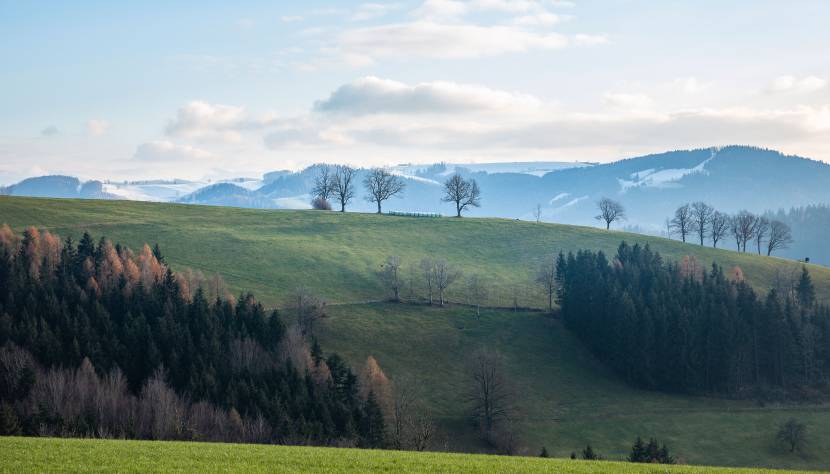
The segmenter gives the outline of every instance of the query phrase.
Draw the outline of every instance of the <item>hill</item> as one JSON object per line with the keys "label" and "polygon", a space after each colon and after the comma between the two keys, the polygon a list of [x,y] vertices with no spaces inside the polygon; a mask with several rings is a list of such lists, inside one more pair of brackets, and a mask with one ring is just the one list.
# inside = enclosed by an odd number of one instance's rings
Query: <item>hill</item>
{"label": "hill", "polygon": [[162,471],[167,472],[219,471],[228,472],[302,472],[325,473],[376,472],[444,472],[465,473],[522,472],[552,472],[576,474],[586,474],[603,472],[648,473],[696,473],[737,474],[753,472],[786,474],[793,471],[779,471],[680,466],[656,467],[652,465],[607,462],[453,454],[449,453],[425,453],[326,448],[200,443],[64,439],[52,439],[0,438],[0,458],[6,471],[22,473],[52,471],[71,472],[109,471],[130,472]]}
{"label": "hill", "polygon": [[[562,325],[540,313],[486,309],[478,320],[468,307],[452,305],[446,308],[371,302],[386,296],[375,273],[388,255],[399,255],[407,265],[426,257],[442,257],[467,274],[479,274],[489,283],[491,306],[510,307],[515,294],[522,304],[542,307],[545,299],[532,283],[538,263],[548,253],[586,248],[614,251],[621,240],[647,243],[672,260],[694,255],[702,266],[715,260],[727,268],[739,265],[749,281],[762,290],[774,284],[776,274],[785,275],[801,267],[796,262],[708,248],[652,237],[588,228],[497,219],[415,218],[312,211],[274,211],[132,202],[58,200],[0,197],[0,220],[19,229],[32,224],[77,237],[85,230],[137,248],[145,242],[158,242],[167,260],[178,270],[189,267],[208,272],[220,272],[235,290],[253,290],[261,300],[282,306],[297,285],[304,285],[331,302],[318,332],[324,349],[341,353],[358,371],[369,355],[374,356],[393,380],[418,376],[432,410],[453,449],[482,450],[464,414],[464,357],[481,345],[502,350],[519,386],[522,444],[532,453],[544,446],[561,457],[589,443],[611,459],[622,459],[635,436],[657,436],[690,463],[811,468],[830,464],[830,413],[825,406],[760,406],[754,402],[671,395],[631,388],[596,361]],[[776,426],[792,415],[809,424],[811,446],[804,456],[789,455],[773,444]],[[809,266],[821,298],[826,301],[830,293],[830,268]],[[456,300],[465,300],[460,287],[450,295]]]}

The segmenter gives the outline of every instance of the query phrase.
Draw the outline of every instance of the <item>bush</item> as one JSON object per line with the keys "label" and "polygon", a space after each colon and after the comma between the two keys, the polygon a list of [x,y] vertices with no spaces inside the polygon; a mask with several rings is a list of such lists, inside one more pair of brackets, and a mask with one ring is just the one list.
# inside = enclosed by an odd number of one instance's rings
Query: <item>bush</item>
{"label": "bush", "polygon": [[328,211],[332,210],[331,203],[321,197],[317,197],[312,200],[311,204],[313,209],[318,210],[328,210]]}

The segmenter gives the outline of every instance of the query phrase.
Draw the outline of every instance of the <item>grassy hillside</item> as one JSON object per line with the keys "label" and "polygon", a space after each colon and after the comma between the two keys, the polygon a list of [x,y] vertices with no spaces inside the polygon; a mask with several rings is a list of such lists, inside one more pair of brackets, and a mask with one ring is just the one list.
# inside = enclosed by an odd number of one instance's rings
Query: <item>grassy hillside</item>
{"label": "grassy hillside", "polygon": [[[701,247],[665,239],[591,228],[496,219],[413,218],[329,212],[249,210],[245,209],[120,201],[62,200],[4,197],[0,198],[0,223],[6,223],[18,229],[34,224],[77,238],[85,229],[97,237],[103,235],[136,248],[146,242],[158,242],[176,269],[188,266],[210,272],[220,272],[233,288],[251,290],[267,303],[280,305],[297,285],[305,285],[332,302],[341,303],[381,299],[384,295],[375,273],[387,256],[398,254],[406,265],[416,264],[424,257],[443,257],[467,274],[481,274],[491,289],[491,305],[509,307],[516,293],[521,303],[543,306],[543,298],[531,283],[541,258],[561,250],[601,249],[612,254],[621,241],[647,243],[671,260],[693,254],[704,267],[715,261],[725,267],[740,266],[748,280],[760,288],[768,287],[778,269],[790,272],[799,265],[793,261]],[[810,266],[820,299],[830,299],[830,268]]]}
{"label": "grassy hillside", "polygon": [[576,461],[551,459],[450,454],[446,453],[423,453],[326,448],[200,443],[133,441],[53,439],[0,438],[0,472],[28,473],[35,472],[270,472],[296,473],[408,472],[496,473],[507,472],[551,472],[571,474],[610,473],[644,474],[649,473],[698,473],[735,474],[755,472],[779,473],[784,474],[788,471],[775,471],[683,466],[659,466],[644,464]]}
{"label": "grassy hillside", "polygon": [[[539,313],[486,311],[477,320],[470,308],[435,308],[387,303],[333,308],[319,333],[323,347],[342,354],[357,368],[372,354],[392,380],[415,377],[441,425],[449,434],[449,448],[479,450],[464,414],[466,382],[465,356],[482,345],[502,352],[517,389],[522,438],[520,443],[533,455],[546,446],[549,452],[563,458],[589,444],[610,460],[625,459],[636,436],[655,436],[666,442],[679,457],[692,464],[813,468],[830,465],[830,407],[761,407],[755,402],[672,395],[631,388],[605,369],[561,323]],[[807,423],[811,443],[804,455],[790,455],[774,442],[778,425],[792,416]]]}
{"label": "grassy hillside", "polygon": [[[562,457],[590,442],[601,454],[622,460],[635,436],[657,436],[688,462],[701,464],[819,468],[830,464],[830,411],[827,407],[761,407],[753,403],[662,394],[633,389],[608,372],[560,324],[538,313],[486,310],[478,321],[469,309],[366,303],[384,296],[375,273],[387,255],[400,255],[405,263],[416,263],[423,257],[444,257],[468,274],[478,273],[488,280],[494,306],[510,306],[516,288],[526,288],[518,296],[523,303],[543,306],[543,297],[531,284],[540,257],[560,250],[601,249],[613,254],[620,241],[647,243],[672,260],[693,254],[703,266],[715,260],[725,267],[740,266],[751,283],[766,289],[777,272],[801,268],[796,262],[714,249],[662,239],[590,228],[494,219],[429,219],[304,211],[269,211],[131,202],[55,200],[0,197],[0,219],[19,230],[31,224],[77,238],[86,229],[96,237],[104,235],[136,248],[145,242],[158,242],[174,268],[192,267],[208,272],[220,272],[234,288],[251,290],[267,303],[280,305],[297,285],[306,285],[334,303],[319,328],[324,350],[341,352],[358,368],[371,354],[393,379],[418,375],[428,400],[448,437],[451,448],[479,449],[464,416],[464,355],[482,345],[496,347],[505,354],[519,388],[523,445],[532,453],[544,447]],[[789,455],[773,443],[776,427],[792,415],[808,424],[810,443],[805,455]],[[820,299],[830,298],[830,268],[810,266]]]}

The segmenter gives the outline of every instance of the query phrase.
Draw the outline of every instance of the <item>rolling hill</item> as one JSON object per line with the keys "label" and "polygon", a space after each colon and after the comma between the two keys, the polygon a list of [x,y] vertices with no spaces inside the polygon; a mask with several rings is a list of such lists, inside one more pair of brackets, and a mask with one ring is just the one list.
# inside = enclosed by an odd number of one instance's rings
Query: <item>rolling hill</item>
{"label": "rolling hill", "polygon": [[[543,446],[560,457],[590,444],[610,459],[622,459],[635,436],[656,436],[687,462],[698,464],[816,468],[830,464],[830,409],[823,405],[760,405],[756,402],[674,395],[635,389],[622,382],[595,359],[560,322],[533,311],[508,311],[514,296],[524,305],[542,307],[544,298],[531,282],[541,258],[553,252],[590,248],[613,252],[620,241],[647,243],[672,260],[692,255],[704,266],[716,261],[725,267],[740,266],[749,281],[759,289],[769,288],[777,275],[800,269],[798,262],[708,248],[652,237],[581,227],[497,219],[416,218],[310,211],[274,211],[116,201],[87,201],[0,197],[0,220],[18,229],[34,224],[76,238],[85,230],[133,246],[156,241],[175,270],[190,267],[209,272],[220,272],[235,290],[250,290],[267,303],[280,307],[299,284],[307,287],[330,301],[318,335],[325,350],[339,352],[358,370],[371,354],[393,380],[416,377],[423,388],[424,397],[446,436],[448,449],[482,450],[464,413],[465,355],[483,345],[502,351],[519,392],[518,402],[522,444],[532,455]],[[489,284],[491,309],[485,309],[478,320],[469,307],[454,304],[444,308],[378,302],[385,296],[375,272],[388,255],[400,255],[406,267],[425,257],[444,258],[468,275],[478,274]],[[776,426],[792,415],[808,423],[810,446],[804,455],[790,455],[773,443]],[[821,299],[830,298],[830,268],[809,266]],[[458,287],[451,299],[463,302],[464,294]]]}

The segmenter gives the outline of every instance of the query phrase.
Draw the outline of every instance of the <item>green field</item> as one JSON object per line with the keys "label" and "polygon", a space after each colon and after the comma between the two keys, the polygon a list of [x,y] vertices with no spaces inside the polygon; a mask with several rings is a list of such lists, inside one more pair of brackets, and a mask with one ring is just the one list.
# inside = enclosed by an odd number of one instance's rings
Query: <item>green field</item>
{"label": "green field", "polygon": [[656,473],[739,473],[762,472],[775,473],[798,472],[747,469],[675,466],[517,457],[345,449],[203,443],[26,438],[0,438],[0,472],[18,473],[39,472],[279,472],[283,473],[400,472],[486,473],[513,472],[551,472],[571,474],[583,474],[613,472],[636,474]]}
{"label": "green field", "polygon": [[[426,257],[444,257],[464,272],[482,275],[491,290],[490,306],[510,306],[517,291],[522,304],[542,306],[545,298],[531,284],[539,259],[558,250],[601,249],[613,253],[620,241],[648,243],[671,260],[692,254],[706,267],[714,260],[725,267],[740,266],[747,279],[759,289],[768,288],[777,270],[801,269],[796,262],[708,248],[662,239],[590,228],[495,219],[429,219],[304,211],[269,211],[129,202],[55,200],[0,197],[0,220],[19,230],[31,224],[77,238],[85,230],[137,247],[146,242],[158,242],[175,269],[190,267],[208,272],[220,272],[235,290],[249,289],[268,304],[281,305],[297,285],[305,285],[333,303],[318,330],[324,350],[341,352],[358,370],[367,356],[373,355],[391,378],[417,377],[451,449],[482,451],[464,415],[464,362],[466,354],[482,346],[494,347],[503,352],[518,387],[522,446],[532,455],[544,447],[559,457],[581,449],[588,443],[608,459],[623,459],[636,436],[655,436],[669,445],[673,453],[691,464],[817,469],[830,467],[830,406],[761,406],[752,402],[661,394],[630,388],[598,363],[560,323],[539,313],[486,309],[478,320],[469,308],[454,305],[446,308],[373,302],[385,297],[375,273],[386,256],[399,255],[407,265]],[[804,454],[789,454],[773,442],[777,426],[792,415],[807,424],[810,441]],[[809,266],[820,298],[830,298],[830,268]],[[561,470],[571,464],[541,464]],[[577,463],[579,470],[593,464]]]}

